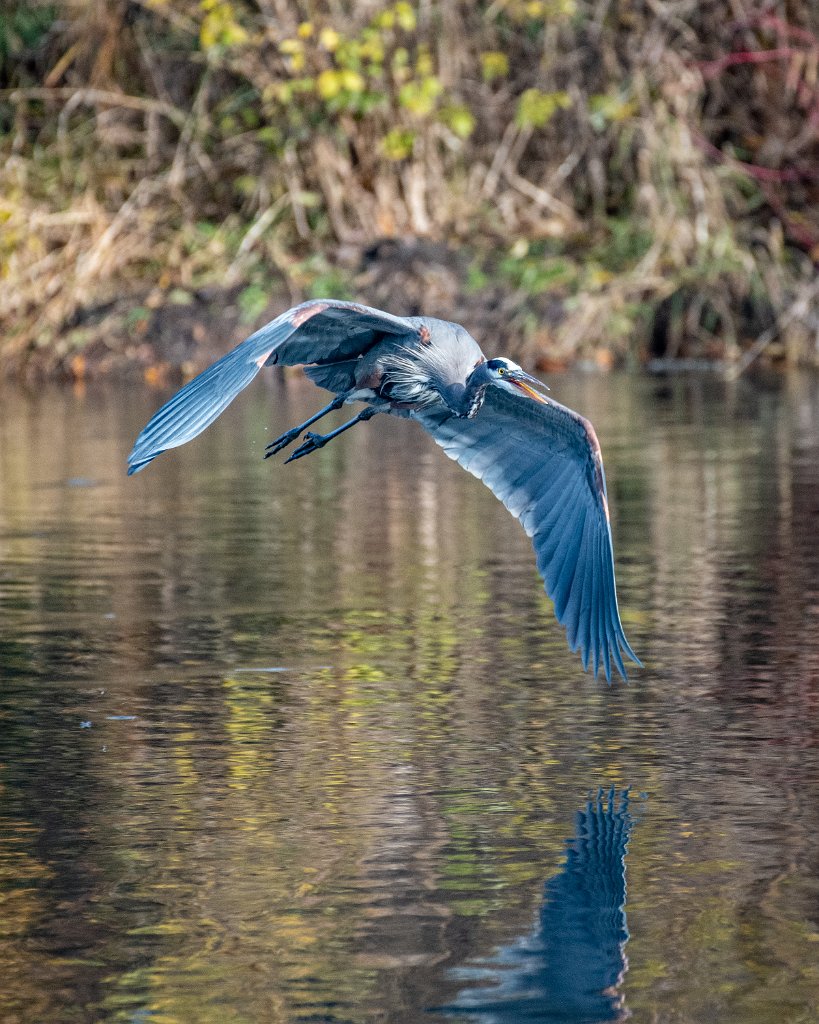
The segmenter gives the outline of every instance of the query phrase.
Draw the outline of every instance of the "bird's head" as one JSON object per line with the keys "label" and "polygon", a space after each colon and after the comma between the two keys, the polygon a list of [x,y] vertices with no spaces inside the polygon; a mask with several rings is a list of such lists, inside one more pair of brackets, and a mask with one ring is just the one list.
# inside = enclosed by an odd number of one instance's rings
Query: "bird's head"
{"label": "bird's head", "polygon": [[523,394],[541,403],[545,404],[547,400],[536,388],[548,391],[548,386],[527,373],[518,365],[508,359],[499,357],[486,361],[484,373],[489,377],[490,383],[507,391],[517,395]]}

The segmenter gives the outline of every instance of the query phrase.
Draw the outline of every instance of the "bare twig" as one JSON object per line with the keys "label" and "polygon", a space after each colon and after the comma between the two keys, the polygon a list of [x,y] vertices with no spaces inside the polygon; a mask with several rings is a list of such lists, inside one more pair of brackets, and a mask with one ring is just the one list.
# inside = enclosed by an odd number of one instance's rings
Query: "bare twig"
{"label": "bare twig", "polygon": [[552,196],[548,191],[535,185],[512,169],[511,166],[505,166],[502,171],[504,179],[514,188],[540,206],[563,218],[568,224],[572,224],[576,219],[575,211],[566,204]]}
{"label": "bare twig", "polygon": [[495,194],[503,167],[521,130],[514,120],[508,124],[496,149],[491,163],[485,177],[482,190],[484,196],[490,198]]}
{"label": "bare twig", "polygon": [[181,128],[186,120],[185,112],[165,102],[147,97],[132,96],[111,91],[92,88],[78,89],[67,87],[46,88],[42,87],[31,87],[20,89],[0,89],[0,98],[5,98],[14,104],[28,100],[53,101],[72,101],[75,106],[83,104],[125,108],[147,113],[154,112],[160,114]]}
{"label": "bare twig", "polygon": [[181,187],[185,179],[185,167],[187,154],[192,145],[197,127],[205,115],[205,99],[211,75],[211,70],[208,64],[202,74],[190,114],[185,119],[168,176],[168,183],[171,188],[177,190]]}
{"label": "bare twig", "polygon": [[86,281],[94,277],[107,254],[115,238],[125,226],[134,211],[150,192],[161,187],[158,183],[144,177],[138,183],[92,248],[82,256],[77,265],[77,280]]}
{"label": "bare twig", "polygon": [[243,237],[234,259],[228,268],[225,277],[228,284],[235,284],[246,256],[290,200],[289,195],[285,194],[261,212]]}
{"label": "bare twig", "polygon": [[750,348],[746,351],[738,362],[727,369],[725,377],[729,380],[737,380],[774,340],[778,336],[795,320],[806,316],[812,303],[819,295],[819,275],[778,318],[775,323],[761,334]]}

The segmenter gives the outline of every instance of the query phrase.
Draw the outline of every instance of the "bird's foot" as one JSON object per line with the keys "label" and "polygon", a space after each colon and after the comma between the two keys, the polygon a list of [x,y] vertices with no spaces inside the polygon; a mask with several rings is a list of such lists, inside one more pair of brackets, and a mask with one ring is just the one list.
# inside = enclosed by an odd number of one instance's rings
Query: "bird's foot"
{"label": "bird's foot", "polygon": [[294,441],[299,437],[302,428],[298,427],[287,431],[271,442],[266,446],[264,458],[268,458],[276,454]]}
{"label": "bird's foot", "polygon": [[307,455],[323,447],[330,438],[327,436],[309,432],[304,435],[303,443],[285,460],[285,464]]}

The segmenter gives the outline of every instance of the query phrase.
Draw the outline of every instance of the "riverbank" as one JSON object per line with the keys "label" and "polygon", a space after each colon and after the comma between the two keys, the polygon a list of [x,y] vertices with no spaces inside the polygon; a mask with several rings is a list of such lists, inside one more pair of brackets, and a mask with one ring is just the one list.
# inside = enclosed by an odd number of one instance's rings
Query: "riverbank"
{"label": "riverbank", "polygon": [[463,321],[487,349],[502,348],[528,365],[635,365],[653,358],[721,360],[736,366],[752,356],[819,364],[816,264],[819,259],[819,15],[812,5],[793,0],[780,18],[748,12],[727,0],[681,8],[660,0],[649,9],[579,0],[475,5],[368,3],[341,18],[337,3],[281,0],[274,13],[235,0],[62,0],[56,4],[13,2],[0,26],[0,371],[11,376],[188,375],[276,312],[310,296],[350,297],[403,314],[419,312]]}
{"label": "riverbank", "polygon": [[[332,296],[357,300],[402,315],[431,315],[463,323],[489,353],[505,353],[540,371],[557,371],[576,366],[602,371],[618,367],[693,365],[720,367],[728,374],[742,372],[750,363],[819,365],[811,324],[816,327],[818,282],[803,286],[792,303],[778,317],[770,302],[748,303],[742,308],[737,331],[725,336],[689,326],[686,334],[674,315],[673,299],[649,306],[635,320],[633,304],[639,300],[639,283],[625,279],[577,299],[551,287],[535,293],[511,284],[509,264],[499,269],[497,259],[481,264],[473,254],[420,240],[405,242],[387,240],[347,259],[331,281],[298,288],[281,278],[265,289],[248,282],[197,287],[134,287],[131,294],[75,310],[60,332],[48,345],[4,349],[2,367],[5,376],[29,380],[123,378],[163,387],[191,377],[278,313],[305,298]],[[532,265],[522,258],[515,266],[518,271]],[[611,331],[619,314],[622,330]]]}

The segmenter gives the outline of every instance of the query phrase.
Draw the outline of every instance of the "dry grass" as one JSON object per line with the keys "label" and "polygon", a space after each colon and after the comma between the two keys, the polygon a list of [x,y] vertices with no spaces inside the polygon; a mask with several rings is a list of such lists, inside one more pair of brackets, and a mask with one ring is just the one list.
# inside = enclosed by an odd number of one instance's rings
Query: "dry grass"
{"label": "dry grass", "polygon": [[[216,284],[238,290],[246,320],[259,315],[271,290],[291,299],[318,292],[353,292],[400,309],[442,314],[477,305],[484,325],[513,334],[529,360],[592,359],[602,364],[638,355],[740,358],[760,335],[794,360],[819,358],[814,262],[819,258],[819,168],[818,12],[806,1],[763,6],[746,0],[653,0],[646,4],[589,0],[400,3],[287,0],[63,0],[53,4],[15,4],[0,23],[0,317],[5,366],[80,367],[93,344],[145,356],[145,317],[135,314]],[[371,265],[362,272],[362,253],[385,237],[400,240],[391,283]],[[98,314],[110,302],[116,323]]]}

